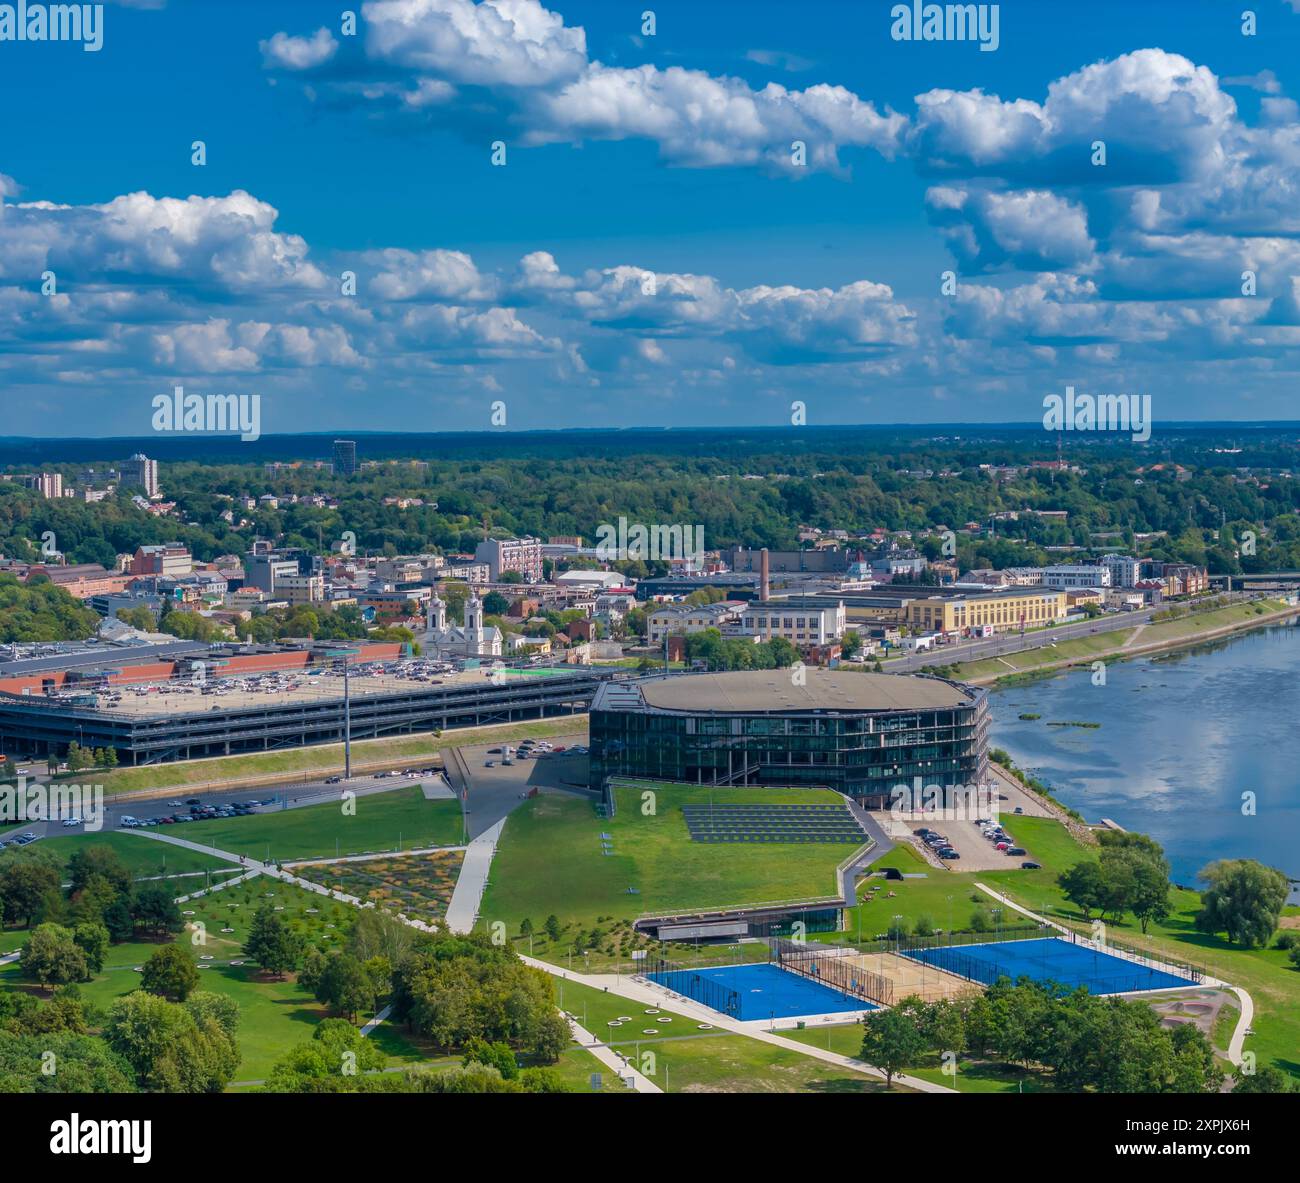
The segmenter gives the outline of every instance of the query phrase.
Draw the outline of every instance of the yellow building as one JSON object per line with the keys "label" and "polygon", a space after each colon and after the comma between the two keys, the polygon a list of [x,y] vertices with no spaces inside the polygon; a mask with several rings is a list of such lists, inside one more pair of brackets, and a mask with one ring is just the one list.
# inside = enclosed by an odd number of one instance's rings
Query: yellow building
{"label": "yellow building", "polygon": [[908,598],[902,605],[902,623],[913,630],[925,632],[962,632],[968,629],[989,626],[997,632],[1047,626],[1061,619],[1066,614],[1067,598],[1065,591],[1040,587],[1012,587],[969,593],[939,593],[933,596],[920,595]]}

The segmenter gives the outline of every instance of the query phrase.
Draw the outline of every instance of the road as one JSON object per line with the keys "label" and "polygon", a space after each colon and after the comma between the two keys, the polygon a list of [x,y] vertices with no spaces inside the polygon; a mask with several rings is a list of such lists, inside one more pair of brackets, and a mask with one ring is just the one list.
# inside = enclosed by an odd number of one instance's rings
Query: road
{"label": "road", "polygon": [[[898,673],[919,670],[928,665],[943,665],[989,659],[1026,650],[1050,646],[1052,642],[1076,639],[1094,634],[1129,629],[1139,624],[1149,623],[1153,614],[1166,609],[1162,607],[1112,613],[1097,618],[1035,631],[1024,634],[1009,632],[990,638],[940,646],[932,650],[887,661],[884,666],[887,672]],[[1229,597],[1234,601],[1261,598],[1255,594],[1235,592]]]}

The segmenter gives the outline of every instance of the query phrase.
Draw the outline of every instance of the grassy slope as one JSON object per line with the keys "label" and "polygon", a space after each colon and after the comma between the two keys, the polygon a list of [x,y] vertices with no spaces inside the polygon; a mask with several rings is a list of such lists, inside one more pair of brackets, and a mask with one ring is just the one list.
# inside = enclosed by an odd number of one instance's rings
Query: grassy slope
{"label": "grassy slope", "polygon": [[[1138,632],[1135,628],[1095,634],[1004,656],[1000,659],[990,659],[958,664],[956,677],[969,680],[1007,677],[1066,660],[1079,662],[1104,656],[1123,657],[1122,646]],[[1266,613],[1281,611],[1285,606],[1281,601],[1265,600],[1255,604],[1238,604],[1208,612],[1195,613],[1188,616],[1147,626],[1136,636],[1135,647],[1196,641],[1197,636],[1222,628],[1247,623]]]}
{"label": "grassy slope", "polygon": [[[271,776],[282,773],[285,777],[341,773],[343,769],[343,748],[341,744],[324,744],[257,754],[233,756],[96,772],[95,779],[109,795]],[[427,733],[399,739],[359,740],[352,744],[354,768],[424,758],[454,746],[586,732],[586,715],[578,715],[489,727],[454,729],[438,735]]]}
{"label": "grassy slope", "polygon": [[[769,846],[758,844],[711,845],[691,842],[679,805],[709,800],[709,790],[692,786],[664,786],[659,793],[655,816],[641,814],[639,789],[618,789],[616,817],[602,820],[588,800],[548,793],[528,801],[511,815],[502,837],[481,911],[484,924],[503,919],[512,936],[525,916],[539,929],[549,914],[588,929],[599,917],[630,918],[649,913],[710,909],[762,901],[795,900],[831,896],[836,892],[834,868],[854,850],[849,845],[823,844]],[[826,790],[713,790],[714,802],[835,802],[841,799]],[[614,854],[603,855],[600,834],[610,833]],[[536,955],[546,956],[544,946],[535,941]],[[629,886],[639,888],[639,894],[627,894]]]}
{"label": "grassy slope", "polygon": [[424,847],[459,844],[463,839],[461,805],[457,799],[425,800],[420,787],[408,785],[393,791],[354,798],[355,814],[343,814],[340,804],[323,804],[248,817],[211,820],[169,828],[178,837],[259,860],[290,860],[383,851]]}
{"label": "grassy slope", "polygon": [[[208,870],[239,873],[228,862],[207,854],[156,841],[129,831],[105,831],[98,833],[80,833],[42,839],[38,848],[56,852],[65,864],[77,849],[92,845],[111,847],[135,878],[177,875]],[[176,884],[178,894],[203,885],[197,882],[193,884]]]}

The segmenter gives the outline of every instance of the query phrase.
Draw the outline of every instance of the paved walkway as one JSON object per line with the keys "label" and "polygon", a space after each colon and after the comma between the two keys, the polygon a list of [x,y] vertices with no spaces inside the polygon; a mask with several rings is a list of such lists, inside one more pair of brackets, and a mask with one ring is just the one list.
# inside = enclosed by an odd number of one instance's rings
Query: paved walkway
{"label": "paved walkway", "polygon": [[[526,963],[559,978],[573,981],[635,1001],[672,1010],[686,1017],[711,1024],[719,1030],[751,1038],[883,1081],[886,1077],[882,1071],[862,1061],[772,1034],[766,1020],[741,1022],[657,986],[623,975],[589,974],[567,971],[544,961],[521,955]],[[895,1074],[894,1081],[900,1085],[917,1091],[931,1093],[951,1093],[955,1090],[903,1074]]]}
{"label": "paved walkway", "polygon": [[595,1035],[580,1025],[576,1020],[568,1018],[570,1028],[576,1042],[603,1064],[612,1069],[618,1077],[626,1080],[630,1077],[634,1091],[641,1093],[660,1093],[664,1091],[636,1069],[629,1059],[596,1039]]}
{"label": "paved walkway", "polygon": [[465,856],[447,912],[446,922],[451,932],[470,933],[476,921],[497,844],[505,825],[505,818],[470,842],[465,849]]}

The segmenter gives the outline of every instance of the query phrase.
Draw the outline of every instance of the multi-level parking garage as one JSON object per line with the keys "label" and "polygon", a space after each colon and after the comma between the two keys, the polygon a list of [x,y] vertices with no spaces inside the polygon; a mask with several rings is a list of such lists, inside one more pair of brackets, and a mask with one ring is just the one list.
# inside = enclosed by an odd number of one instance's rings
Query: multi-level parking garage
{"label": "multi-level parking garage", "polygon": [[348,715],[352,739],[364,739],[586,711],[600,683],[613,675],[586,667],[520,669],[480,668],[456,671],[426,663],[392,660],[350,666],[346,685],[338,667],[295,664],[273,668],[265,662],[252,673],[239,669],[232,658],[206,653],[202,666],[193,654],[167,679],[124,678],[122,669],[97,679],[84,675],[73,682],[22,693],[0,685],[0,752],[30,755],[64,752],[73,741],[87,748],[115,748],[122,764],[141,764],[342,741]]}

